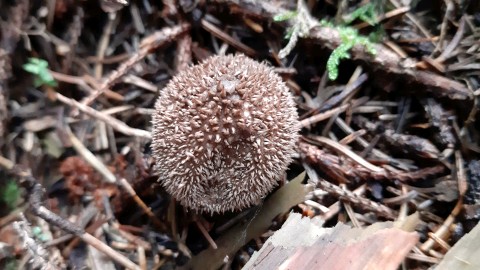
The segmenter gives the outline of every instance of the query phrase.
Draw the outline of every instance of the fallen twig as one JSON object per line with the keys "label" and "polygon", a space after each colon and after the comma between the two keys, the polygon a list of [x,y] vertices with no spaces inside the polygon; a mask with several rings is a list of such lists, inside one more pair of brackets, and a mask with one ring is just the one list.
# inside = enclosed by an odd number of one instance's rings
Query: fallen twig
{"label": "fallen twig", "polygon": [[112,85],[130,69],[138,62],[144,58],[148,54],[153,50],[165,45],[173,40],[180,35],[186,32],[189,28],[189,24],[176,25],[178,26],[164,28],[145,38],[142,42],[140,46],[140,50],[133,55],[127,60],[124,62],[104,80],[97,91],[96,91],[89,96],[84,99],[81,103],[84,105],[88,105],[101,95]]}
{"label": "fallen twig", "polygon": [[114,129],[122,133],[127,135],[140,137],[144,138],[151,139],[151,133],[147,131],[139,129],[132,128],[127,125],[123,122],[108,115],[104,113],[98,111],[86,105],[64,96],[59,93],[55,93],[56,98],[63,103],[64,103],[76,108],[90,116],[104,122],[109,125]]}
{"label": "fallen twig", "polygon": [[321,189],[326,191],[330,194],[341,199],[372,212],[374,212],[382,216],[393,220],[397,217],[398,213],[384,205],[377,203],[366,198],[361,197],[357,195],[351,191],[343,189],[319,177],[313,168],[312,168],[307,164],[303,164],[310,179]]}

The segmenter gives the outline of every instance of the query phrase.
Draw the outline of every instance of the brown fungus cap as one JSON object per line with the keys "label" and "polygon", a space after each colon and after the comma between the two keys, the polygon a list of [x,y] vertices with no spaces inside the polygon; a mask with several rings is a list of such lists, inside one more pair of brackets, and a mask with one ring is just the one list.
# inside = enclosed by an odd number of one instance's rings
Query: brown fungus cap
{"label": "brown fungus cap", "polygon": [[184,206],[198,212],[214,213],[243,209],[257,203],[271,191],[282,177],[292,159],[298,137],[298,116],[293,98],[284,82],[269,66],[242,55],[214,56],[197,65],[189,67],[175,76],[163,90],[155,105],[155,112],[153,116],[153,149],[159,181],[166,190]]}

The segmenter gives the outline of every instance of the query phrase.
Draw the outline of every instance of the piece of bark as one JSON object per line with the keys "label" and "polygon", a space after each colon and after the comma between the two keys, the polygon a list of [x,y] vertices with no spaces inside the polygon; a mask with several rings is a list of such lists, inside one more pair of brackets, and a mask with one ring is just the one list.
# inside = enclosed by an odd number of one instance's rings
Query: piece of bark
{"label": "piece of bark", "polygon": [[438,270],[448,270],[452,269],[459,270],[475,270],[480,269],[480,224],[477,224],[472,231],[465,235],[449,250],[440,263],[435,269]]}
{"label": "piece of bark", "polygon": [[256,252],[244,268],[245,270],[252,269],[334,269],[339,270],[344,269],[353,270],[362,269],[379,270],[396,269],[411,249],[418,241],[418,235],[414,232],[408,232],[395,227],[393,222],[377,223],[365,228],[352,228],[342,223],[333,228],[322,228],[322,221],[318,219],[302,218],[300,214],[292,213],[279,231],[269,238],[260,251]]}

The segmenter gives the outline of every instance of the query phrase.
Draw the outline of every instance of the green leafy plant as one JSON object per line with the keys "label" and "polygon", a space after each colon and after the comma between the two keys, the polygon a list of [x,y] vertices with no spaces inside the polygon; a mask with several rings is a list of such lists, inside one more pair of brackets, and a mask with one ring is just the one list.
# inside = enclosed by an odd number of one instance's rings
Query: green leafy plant
{"label": "green leafy plant", "polygon": [[376,25],[378,22],[376,10],[380,2],[370,3],[363,6],[357,9],[353,12],[344,20],[345,25],[336,25],[325,20],[319,21],[311,16],[304,2],[300,0],[298,2],[296,11],[288,11],[274,16],[273,20],[277,22],[284,21],[289,21],[289,27],[287,28],[285,38],[290,40],[287,44],[279,53],[279,57],[282,58],[288,55],[295,45],[298,37],[307,37],[311,28],[320,25],[326,27],[334,28],[339,32],[342,42],[338,47],[334,49],[327,62],[327,70],[330,81],[337,79],[339,70],[338,69],[341,60],[350,58],[349,52],[355,45],[363,45],[370,54],[374,55],[376,52],[373,40],[379,40],[380,36],[380,32],[374,32],[368,37],[360,35],[358,31],[354,28],[346,25],[357,19],[363,20],[371,25]]}
{"label": "green leafy plant", "polygon": [[370,54],[375,55],[376,51],[374,44],[368,37],[362,36],[359,34],[357,30],[351,27],[337,26],[336,28],[339,32],[342,42],[331,54],[327,62],[327,68],[328,76],[330,80],[336,80],[338,76],[338,70],[341,59],[349,59],[350,57],[349,51],[357,44],[363,45]]}
{"label": "green leafy plant", "polygon": [[341,59],[349,59],[350,57],[349,51],[356,45],[363,45],[370,54],[375,55],[376,51],[373,41],[378,41],[380,38],[380,34],[378,31],[374,32],[368,37],[360,35],[357,29],[354,28],[347,25],[353,22],[354,20],[359,19],[366,22],[372,26],[378,23],[376,12],[376,4],[370,3],[360,7],[350,14],[344,21],[345,25],[341,25],[335,26],[331,23],[325,21],[321,21],[321,25],[335,28],[339,32],[342,42],[331,54],[327,62],[327,69],[329,80],[336,80],[338,77],[338,70]]}
{"label": "green leafy plant", "polygon": [[23,67],[24,70],[34,75],[35,75],[34,85],[37,87],[44,85],[55,87],[57,86],[57,83],[51,74],[48,69],[48,62],[42,59],[34,58],[29,58],[29,59],[28,63],[24,64]]}
{"label": "green leafy plant", "polygon": [[0,200],[1,200],[6,203],[9,208],[11,209],[15,207],[20,197],[20,189],[16,182],[12,180],[9,180],[4,187],[3,191],[0,194]]}

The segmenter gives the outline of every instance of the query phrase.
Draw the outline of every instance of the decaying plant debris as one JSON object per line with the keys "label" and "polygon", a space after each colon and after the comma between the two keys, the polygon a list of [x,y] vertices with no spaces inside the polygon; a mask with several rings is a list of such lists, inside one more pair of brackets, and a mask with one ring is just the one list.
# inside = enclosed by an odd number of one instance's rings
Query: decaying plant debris
{"label": "decaying plant debris", "polygon": [[[428,269],[432,267],[453,265],[462,253],[467,267],[476,255],[460,251],[477,249],[472,239],[480,216],[480,122],[478,113],[480,89],[479,2],[475,1],[379,1],[211,0],[195,1],[41,0],[0,1],[0,269],[126,268],[135,269],[241,269],[287,219],[291,211],[301,214],[306,225],[310,217],[322,223],[322,231],[349,226],[361,229],[337,229],[338,238],[355,240],[349,232],[396,222],[403,225],[412,215],[417,218],[412,234],[382,233],[380,244],[405,234],[410,246],[395,262],[402,262],[402,269]],[[180,71],[211,56],[240,53],[272,66],[295,97],[301,128],[294,161],[286,173],[289,181],[283,182],[259,204],[244,211],[219,214],[195,214],[180,206],[157,182],[151,148],[152,115],[155,101],[169,80]],[[348,253],[356,247],[346,245],[335,249],[352,256],[336,258],[348,268],[346,261],[361,262],[362,252]],[[378,250],[377,261],[381,263],[387,245],[364,250]],[[319,250],[302,247],[301,251],[312,255]],[[289,265],[297,265],[293,254],[290,259]],[[275,262],[277,258],[269,258],[263,262]]]}

